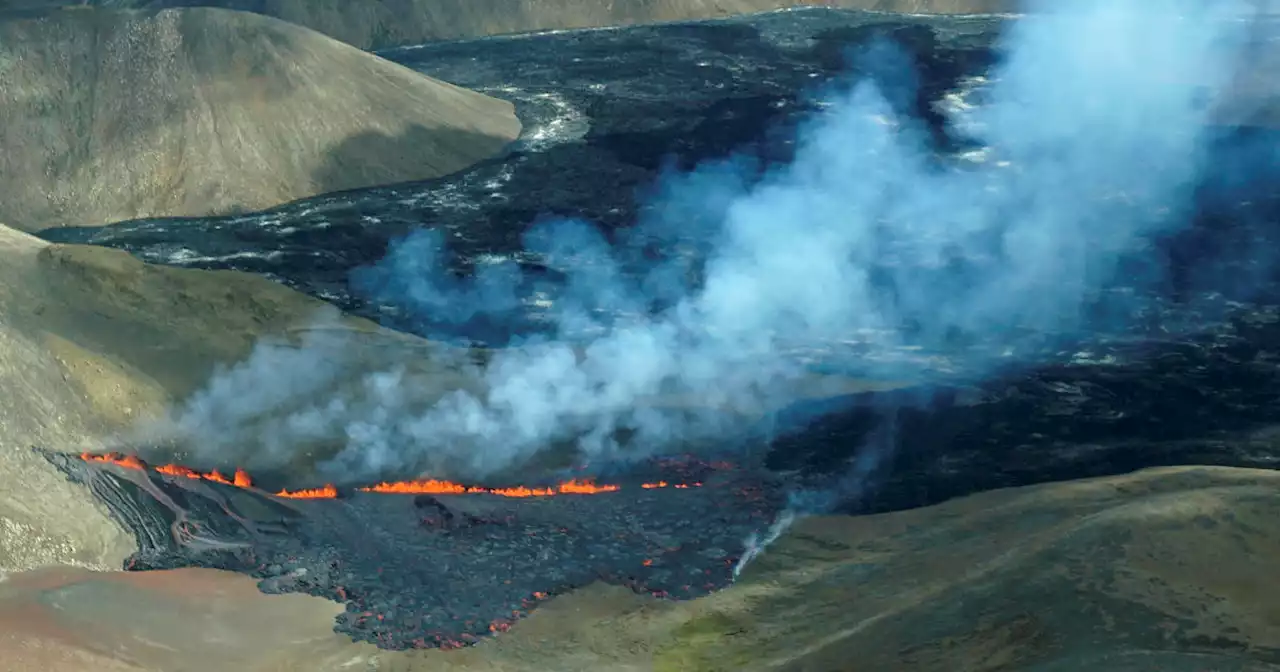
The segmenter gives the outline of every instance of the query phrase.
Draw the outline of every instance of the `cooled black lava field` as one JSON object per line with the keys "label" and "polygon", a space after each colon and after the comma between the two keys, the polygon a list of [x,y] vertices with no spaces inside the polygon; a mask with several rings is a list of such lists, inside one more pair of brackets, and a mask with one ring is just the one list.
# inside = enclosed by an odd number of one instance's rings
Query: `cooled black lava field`
{"label": "cooled black lava field", "polygon": [[45,454],[73,480],[86,484],[140,543],[125,569],[137,571],[200,566],[254,575],[264,593],[308,593],[344,603],[347,611],[337,619],[335,630],[388,649],[454,648],[503,630],[548,597],[601,580],[673,600],[693,598],[727,586],[747,535],[767,528],[784,502],[778,482],[721,465],[682,461],[652,464],[642,478],[618,483],[617,491],[514,498],[495,494],[420,495],[351,491],[334,498],[286,499],[261,490],[84,461],[73,454]]}
{"label": "cooled black lava field", "polygon": [[[156,264],[258,272],[386,326],[495,348],[544,330],[556,301],[522,290],[519,307],[490,324],[352,284],[353,274],[385,257],[389,243],[421,228],[440,231],[460,278],[494,261],[513,261],[538,281],[560,277],[564,269],[522,248],[524,234],[543,216],[590,221],[616,239],[655,214],[652,185],[669,169],[681,170],[742,154],[765,166],[788,162],[798,127],[826,104],[828,86],[858,76],[849,56],[886,37],[911,55],[920,82],[905,111],[937,131],[938,162],[972,164],[974,147],[937,129],[943,111],[982,104],[994,39],[1008,17],[919,17],[814,9],[698,23],[553,33],[422,45],[382,54],[420,72],[512,101],[527,129],[507,154],[435,180],[324,195],[261,212],[214,218],[138,220],[101,227],[42,231],[46,240],[115,246]],[[1280,200],[1280,128],[1265,125],[1214,129],[1210,174],[1197,186],[1192,226],[1176,235],[1156,237],[1083,307],[1080,331],[1018,339],[1024,349],[1006,371],[974,370],[1006,347],[1005,336],[957,340],[942,350],[873,347],[857,339],[805,345],[813,370],[862,380],[890,368],[901,388],[798,402],[761,422],[768,427],[767,468],[838,486],[837,512],[863,514],[924,506],[983,490],[1121,473],[1158,465],[1211,464],[1274,469],[1280,462]],[[48,455],[68,476],[89,486],[140,541],[129,568],[217,567],[254,575],[266,591],[309,593],[345,603],[337,630],[387,648],[454,647],[500,630],[547,597],[600,579],[679,600],[727,586],[748,534],[768,527],[784,504],[784,486],[771,476],[725,468],[682,474],[638,474],[614,493],[521,498],[485,494],[417,496],[349,492],[336,499],[290,500],[258,490],[86,462],[70,455]],[[653,253],[698,256],[712,242],[700,226],[682,226]],[[673,487],[644,489],[641,482],[667,480]],[[852,473],[857,487],[840,485]]]}

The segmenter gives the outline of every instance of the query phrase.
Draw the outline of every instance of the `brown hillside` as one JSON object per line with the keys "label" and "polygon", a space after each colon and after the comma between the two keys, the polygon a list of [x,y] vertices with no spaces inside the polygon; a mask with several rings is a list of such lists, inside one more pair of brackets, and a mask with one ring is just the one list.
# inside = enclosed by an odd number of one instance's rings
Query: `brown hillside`
{"label": "brown hillside", "polygon": [[101,448],[103,439],[133,426],[138,420],[159,415],[170,401],[184,397],[206,381],[217,365],[243,360],[260,338],[276,335],[290,337],[328,315],[350,335],[350,345],[358,346],[367,335],[382,353],[387,343],[409,338],[381,332],[370,322],[334,317],[332,307],[263,278],[243,273],[182,270],[147,265],[121,251],[93,247],[54,245],[0,225],[0,390],[0,538],[0,573],[53,564],[71,564],[104,569],[117,569],[134,544],[101,511],[83,487],[71,485],[30,447],[72,451]]}
{"label": "brown hillside", "polygon": [[372,49],[437,40],[560,29],[602,27],[720,17],[801,6],[829,6],[890,12],[956,14],[1009,12],[1020,4],[1013,0],[559,0],[88,0],[9,0],[9,10],[85,5],[148,8],[183,6],[214,6],[261,13],[303,25],[362,48]]}
{"label": "brown hillside", "polygon": [[302,27],[257,14],[202,8],[139,12],[79,10],[0,22],[0,175],[0,220],[28,231],[54,226],[92,225],[149,216],[190,216],[259,209],[318,193],[436,176],[455,171],[496,153],[520,131],[511,104],[437,81]]}

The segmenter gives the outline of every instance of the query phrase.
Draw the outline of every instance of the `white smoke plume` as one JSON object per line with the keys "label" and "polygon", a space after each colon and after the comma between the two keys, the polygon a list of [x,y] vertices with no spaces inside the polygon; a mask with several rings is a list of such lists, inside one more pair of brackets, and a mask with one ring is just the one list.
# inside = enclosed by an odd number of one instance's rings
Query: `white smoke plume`
{"label": "white smoke plume", "polygon": [[[212,454],[249,435],[282,457],[297,445],[327,437],[342,447],[324,467],[337,477],[361,478],[411,470],[477,475],[519,465],[555,443],[574,442],[586,458],[604,459],[731,431],[725,415],[690,408],[775,408],[787,404],[805,367],[790,354],[796,346],[863,339],[873,360],[907,343],[942,349],[958,332],[1000,346],[986,350],[1017,358],[1026,333],[1069,333],[1082,327],[1081,309],[1114,273],[1122,257],[1142,252],[1150,237],[1187,226],[1193,189],[1206,167],[1206,129],[1216,97],[1231,82],[1248,29],[1242,6],[1229,2],[1079,0],[1044,3],[1008,27],[979,105],[951,112],[951,126],[986,147],[982,164],[939,160],[920,122],[899,115],[890,101],[912,77],[910,64],[890,50],[870,50],[866,66],[880,74],[853,82],[800,132],[794,161],[756,182],[728,161],[669,178],[656,190],[654,214],[637,229],[647,234],[678,231],[706,256],[700,283],[689,282],[683,261],[662,263],[637,279],[623,272],[631,251],[611,245],[587,222],[555,222],[537,230],[529,245],[571,266],[559,313],[561,337],[534,339],[500,351],[472,372],[482,385],[452,392],[424,406],[398,370],[367,373],[357,398],[298,399],[326,381],[342,348],[317,346],[285,353],[269,347],[215,380],[172,420],[200,436]],[[372,273],[392,298],[438,311],[458,299],[457,312],[501,314],[515,304],[494,287],[516,287],[507,270],[463,288],[441,278],[437,238],[428,232],[403,241]],[[677,409],[649,402],[673,396],[697,401]]]}
{"label": "white smoke plume", "polygon": [[735,564],[732,571],[732,576],[736,580],[744,569],[786,532],[796,521],[798,516],[795,510],[787,507],[772,523],[763,536],[756,533],[750,534],[744,542],[744,552]]}
{"label": "white smoke plume", "polygon": [[889,455],[896,440],[897,424],[896,420],[889,420],[872,433],[860,448],[846,471],[838,480],[828,483],[822,489],[806,489],[793,491],[788,494],[787,505],[777,516],[763,534],[754,531],[744,539],[744,551],[732,569],[732,576],[736,580],[745,568],[759,557],[795,524],[805,517],[830,513],[843,504],[857,504],[861,498],[869,493],[869,486],[885,458]]}

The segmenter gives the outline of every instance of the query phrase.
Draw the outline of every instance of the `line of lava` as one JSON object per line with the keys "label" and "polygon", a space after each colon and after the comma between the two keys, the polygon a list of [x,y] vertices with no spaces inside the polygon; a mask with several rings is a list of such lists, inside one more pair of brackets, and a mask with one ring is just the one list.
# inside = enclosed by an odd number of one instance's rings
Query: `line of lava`
{"label": "line of lava", "polygon": [[319,488],[312,488],[297,490],[298,491],[281,490],[274,495],[278,497],[293,499],[330,499],[337,498],[339,493],[336,487],[332,484],[327,484]]}
{"label": "line of lava", "polygon": [[[244,488],[252,488],[253,482],[249,475],[242,468],[236,468],[232,477],[228,478],[215,469],[209,472],[202,472],[176,464],[166,464],[154,468],[155,472],[177,477],[181,477],[197,480],[207,480],[227,485]],[[113,452],[101,454],[94,454],[85,452],[80,455],[81,459],[87,462],[105,463],[131,469],[145,471],[150,467],[138,457]]]}
{"label": "line of lava", "polygon": [[[449,481],[433,479],[413,480],[415,481],[384,482],[358,489],[363,492],[389,494],[429,494],[438,495],[461,494],[488,494],[506,497],[521,498],[560,495],[591,495],[618,491],[623,486],[610,484],[600,485],[588,480],[570,480],[553,486],[492,488],[480,486],[469,486]],[[113,452],[98,454],[84,452],[80,456],[83,461],[94,463],[109,464],[125,468],[144,471],[151,470],[168,476],[208,481],[241,488],[253,488],[253,480],[243,469],[237,468],[230,478],[216,470],[205,472],[174,464],[152,467],[136,456]],[[319,487],[291,491],[284,489],[271,494],[278,497],[292,499],[333,499],[339,497],[339,491],[332,483]],[[701,486],[700,482],[672,485],[665,481],[641,484],[643,489],[654,489],[672,487],[680,489]]]}
{"label": "line of lava", "polygon": [[522,486],[507,488],[488,488],[480,486],[467,486],[452,482],[433,479],[398,482],[385,482],[359,489],[365,492],[405,494],[489,494],[517,498],[548,496],[560,494],[596,494],[618,491],[622,487],[617,485],[597,485],[589,481],[570,480],[555,486],[532,488]]}

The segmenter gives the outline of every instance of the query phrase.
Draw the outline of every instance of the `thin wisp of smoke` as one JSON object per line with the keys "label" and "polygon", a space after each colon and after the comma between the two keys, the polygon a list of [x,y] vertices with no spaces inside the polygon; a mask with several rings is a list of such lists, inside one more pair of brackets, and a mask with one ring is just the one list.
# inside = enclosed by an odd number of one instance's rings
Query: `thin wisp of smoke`
{"label": "thin wisp of smoke", "polygon": [[[627,269],[636,256],[583,221],[550,222],[529,235],[530,248],[567,273],[557,298],[555,333],[494,351],[483,365],[464,365],[476,386],[447,392],[424,404],[401,371],[368,372],[351,398],[314,398],[342,350],[329,345],[279,351],[269,346],[221,376],[172,416],[172,426],[195,433],[213,455],[251,435],[277,460],[322,437],[342,445],[323,468],[338,478],[367,479],[405,470],[479,476],[521,464],[553,445],[573,443],[583,458],[606,461],[712,436],[732,437],[744,424],[722,410],[782,408],[792,401],[807,364],[792,355],[798,346],[858,341],[879,375],[909,375],[892,353],[906,346],[946,352],[959,335],[985,347],[964,355],[969,370],[988,371],[1027,355],[1033,334],[1069,334],[1084,329],[1083,308],[1114,275],[1122,257],[1142,254],[1151,237],[1187,226],[1194,187],[1206,167],[1206,132],[1216,95],[1230,82],[1249,28],[1234,3],[1081,1],[1049,4],[1009,24],[999,43],[1000,60],[981,85],[980,104],[951,111],[951,130],[981,144],[980,162],[940,157],[920,122],[900,115],[885,90],[912,77],[909,57],[886,46],[865,50],[861,65],[877,76],[854,81],[800,131],[794,161],[752,181],[727,161],[668,178],[658,191],[653,217],[637,230],[699,256],[696,265],[677,253],[637,274]],[[438,238],[426,231],[401,242],[364,280],[389,300],[437,313],[507,315],[520,303],[510,295],[521,283],[511,268],[490,269],[470,283],[446,276]],[[697,403],[653,403],[673,395]]]}

